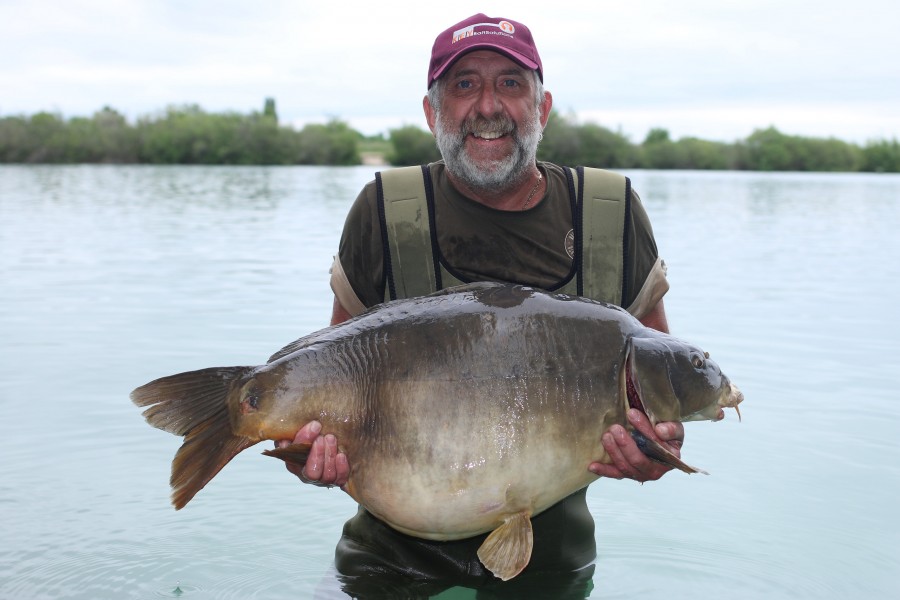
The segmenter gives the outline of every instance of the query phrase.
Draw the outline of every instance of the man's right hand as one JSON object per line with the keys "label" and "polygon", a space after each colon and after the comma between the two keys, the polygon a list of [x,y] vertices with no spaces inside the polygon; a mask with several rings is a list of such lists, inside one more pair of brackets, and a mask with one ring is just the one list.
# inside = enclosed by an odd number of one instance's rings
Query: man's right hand
{"label": "man's right hand", "polygon": [[336,437],[331,434],[321,435],[322,425],[317,421],[312,421],[305,425],[298,431],[293,440],[276,440],[275,447],[283,447],[293,443],[302,444],[311,444],[310,454],[306,463],[303,467],[286,462],[287,469],[304,482],[322,486],[344,486],[349,478],[349,465],[346,455],[339,451]]}

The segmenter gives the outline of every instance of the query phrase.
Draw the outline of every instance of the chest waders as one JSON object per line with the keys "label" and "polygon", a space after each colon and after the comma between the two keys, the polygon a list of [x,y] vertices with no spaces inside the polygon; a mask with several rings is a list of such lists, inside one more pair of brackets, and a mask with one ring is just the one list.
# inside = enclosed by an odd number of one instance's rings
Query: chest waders
{"label": "chest waders", "polygon": [[[399,168],[376,174],[378,209],[382,232],[383,259],[385,278],[385,300],[422,295],[465,282],[442,259],[436,235],[434,190],[428,166]],[[630,181],[623,176],[594,169],[565,169],[574,235],[574,260],[570,272],[552,290],[621,304],[625,282],[631,194]],[[477,559],[477,551],[488,534],[449,542],[423,540],[401,535],[360,507],[359,513],[346,523],[334,557],[337,571],[347,576],[361,576],[359,582],[370,582],[369,577],[400,573],[418,585],[433,579],[439,592],[447,586],[440,582],[453,582],[471,588],[496,580]],[[562,596],[584,598],[591,585],[596,548],[593,518],[586,504],[587,486],[531,519],[536,543],[529,567],[542,574],[545,584],[552,578],[552,589]],[[530,591],[523,588],[517,596],[528,596]],[[419,597],[419,588],[407,595]],[[395,588],[397,580],[388,579]]]}
{"label": "chest waders", "polygon": [[[574,257],[571,272],[549,291],[588,297],[621,306],[626,283],[627,235],[630,224],[631,181],[625,176],[600,169],[578,167],[564,168],[573,220],[574,240]],[[385,284],[385,301],[424,295],[448,287],[470,282],[453,273],[442,259],[436,234],[434,190],[429,167],[425,165],[394,169],[376,174],[376,183],[379,218],[381,222]]]}

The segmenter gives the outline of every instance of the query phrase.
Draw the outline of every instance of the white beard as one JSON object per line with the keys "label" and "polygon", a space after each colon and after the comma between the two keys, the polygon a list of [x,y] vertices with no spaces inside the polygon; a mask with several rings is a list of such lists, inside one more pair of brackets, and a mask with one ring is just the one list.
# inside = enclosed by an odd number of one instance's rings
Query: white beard
{"label": "white beard", "polygon": [[[480,191],[497,191],[520,181],[527,177],[531,166],[535,163],[537,148],[542,136],[539,110],[535,109],[531,119],[526,120],[520,130],[507,115],[499,115],[491,119],[479,117],[468,119],[461,124],[459,131],[452,131],[446,126],[439,111],[436,119],[435,136],[437,145],[449,172],[471,188]],[[504,158],[484,164],[477,164],[466,151],[465,140],[468,134],[487,132],[510,134],[514,142],[514,151]]]}

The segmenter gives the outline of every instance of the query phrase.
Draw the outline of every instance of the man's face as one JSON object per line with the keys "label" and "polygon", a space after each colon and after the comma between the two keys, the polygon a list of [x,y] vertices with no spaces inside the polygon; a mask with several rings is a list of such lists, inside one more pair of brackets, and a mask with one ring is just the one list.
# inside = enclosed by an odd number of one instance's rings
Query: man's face
{"label": "man's face", "polygon": [[491,51],[476,51],[465,55],[444,74],[440,82],[444,87],[438,111],[433,111],[426,99],[425,108],[428,121],[449,171],[475,189],[497,189],[520,181],[528,175],[530,166],[534,164],[537,147],[551,104],[549,93],[541,107],[536,104],[535,80],[532,73],[505,56]]}

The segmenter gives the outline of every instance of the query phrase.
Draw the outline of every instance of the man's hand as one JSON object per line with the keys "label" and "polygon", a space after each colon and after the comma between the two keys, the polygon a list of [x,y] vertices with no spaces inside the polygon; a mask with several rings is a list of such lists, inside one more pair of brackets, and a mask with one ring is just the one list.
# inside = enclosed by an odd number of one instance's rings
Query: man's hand
{"label": "man's hand", "polygon": [[[612,464],[594,463],[589,464],[589,470],[599,476],[619,479],[628,478],[641,482],[657,480],[673,468],[652,460],[642,453],[626,429],[620,425],[614,425],[602,435],[601,440],[604,448],[612,460]],[[658,423],[654,429],[646,416],[636,409],[629,409],[627,417],[632,426],[647,437],[661,443],[680,458],[680,451],[684,437],[684,429],[682,424],[678,422]]]}
{"label": "man's hand", "polygon": [[338,451],[337,439],[333,434],[321,435],[322,426],[317,420],[308,423],[298,431],[293,440],[276,440],[275,447],[284,447],[292,443],[305,444],[312,444],[306,465],[302,468],[297,465],[286,463],[287,469],[304,482],[322,486],[344,486],[349,478],[349,465],[346,455]]}

